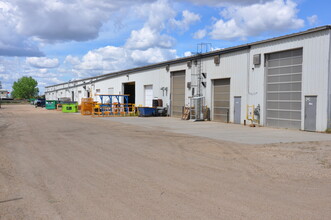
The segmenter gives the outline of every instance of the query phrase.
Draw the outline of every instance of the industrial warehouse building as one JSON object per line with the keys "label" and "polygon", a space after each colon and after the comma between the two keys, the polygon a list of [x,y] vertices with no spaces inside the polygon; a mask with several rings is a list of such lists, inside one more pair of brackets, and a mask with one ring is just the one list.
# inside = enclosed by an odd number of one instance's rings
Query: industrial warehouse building
{"label": "industrial warehouse building", "polygon": [[331,110],[331,74],[330,58],[331,54],[331,26],[323,26],[298,33],[205,53],[155,64],[64,83],[46,87],[45,95],[47,100],[56,100],[62,97],[69,97],[73,100],[80,102],[81,98],[92,97],[98,100],[97,94],[129,94],[129,102],[144,106],[151,106],[154,98],[163,99],[163,106],[168,106],[170,117],[180,117],[184,106],[192,106],[192,97],[203,97],[203,105],[210,109],[210,120],[215,121],[243,124],[245,120],[256,118],[255,122],[264,126],[297,129],[312,131],[325,131],[330,128]]}

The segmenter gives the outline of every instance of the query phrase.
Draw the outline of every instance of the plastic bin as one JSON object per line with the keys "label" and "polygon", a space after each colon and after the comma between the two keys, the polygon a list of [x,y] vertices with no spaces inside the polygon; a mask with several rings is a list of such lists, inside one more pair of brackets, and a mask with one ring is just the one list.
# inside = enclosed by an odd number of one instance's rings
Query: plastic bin
{"label": "plastic bin", "polygon": [[62,112],[67,113],[77,113],[78,111],[78,104],[76,103],[62,103]]}
{"label": "plastic bin", "polygon": [[46,104],[45,108],[49,110],[53,110],[57,108],[57,101],[55,100],[46,100]]}
{"label": "plastic bin", "polygon": [[148,107],[138,107],[139,112],[139,116],[141,117],[145,117],[156,116],[156,108]]}

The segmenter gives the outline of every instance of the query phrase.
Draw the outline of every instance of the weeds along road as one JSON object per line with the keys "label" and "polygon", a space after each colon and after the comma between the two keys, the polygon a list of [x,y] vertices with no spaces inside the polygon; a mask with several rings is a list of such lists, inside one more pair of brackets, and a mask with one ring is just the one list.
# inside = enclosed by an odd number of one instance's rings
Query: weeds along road
{"label": "weeds along road", "polygon": [[83,116],[76,114],[68,114],[42,109],[27,105],[4,106],[0,111],[0,219],[144,219],[325,219],[331,219],[331,142],[316,142],[262,145],[249,145],[232,143],[168,132]]}

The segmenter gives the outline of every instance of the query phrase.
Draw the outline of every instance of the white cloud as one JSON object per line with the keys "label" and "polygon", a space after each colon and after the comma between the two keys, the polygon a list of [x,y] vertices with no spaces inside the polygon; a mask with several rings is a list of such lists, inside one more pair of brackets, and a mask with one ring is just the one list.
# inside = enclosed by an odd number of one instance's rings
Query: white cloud
{"label": "white cloud", "polygon": [[48,72],[48,69],[39,69],[37,70],[29,70],[24,73],[26,74],[33,77],[43,78],[43,79],[51,77],[59,78],[60,77],[64,75],[58,73],[54,73]]}
{"label": "white cloud", "polygon": [[307,17],[307,19],[309,23],[310,26],[313,26],[317,24],[318,22],[318,16],[317,15],[314,15]]}
{"label": "white cloud", "polygon": [[175,39],[170,36],[163,34],[159,34],[161,33],[157,30],[149,28],[151,27],[146,26],[139,30],[138,31],[134,30],[131,33],[131,37],[127,40],[126,45],[127,48],[136,49],[143,49],[143,50],[151,47],[155,47],[170,48],[174,45]]}
{"label": "white cloud", "polygon": [[192,56],[193,55],[192,52],[188,51],[187,51],[184,53],[184,57]]}
{"label": "white cloud", "polygon": [[127,56],[124,49],[119,47],[110,46],[106,46],[108,47],[105,47],[90,51],[85,55],[83,56],[82,60],[79,64],[75,66],[75,69],[84,70],[95,70],[103,72],[104,71],[109,71],[114,70],[119,68],[120,67],[116,65],[118,64],[124,64],[128,57]]}
{"label": "white cloud", "polygon": [[16,7],[8,1],[0,1],[0,56],[42,56],[43,54],[39,50],[36,44],[32,41],[26,36],[19,34],[16,29],[18,21],[17,14],[18,13]]}
{"label": "white cloud", "polygon": [[70,55],[68,55],[67,57],[66,55],[66,59],[65,57],[64,63],[68,63],[74,65],[76,65],[80,63],[79,57],[74,56]]}
{"label": "white cloud", "polygon": [[188,31],[190,26],[191,25],[198,21],[200,21],[201,18],[200,15],[191,12],[187,10],[184,10],[182,13],[182,20],[177,20],[173,18],[170,20],[170,24],[176,29],[180,30],[182,32]]}
{"label": "white cloud", "polygon": [[169,30],[168,26],[172,27],[173,29],[177,29],[183,32],[187,31],[191,25],[200,20],[200,15],[191,12],[187,10],[182,11],[182,20],[175,20],[176,13],[169,1],[165,0],[158,0],[151,4],[145,4],[136,8],[136,12],[139,16],[147,18],[147,20],[144,25],[140,30],[132,30],[130,37],[127,41],[125,47],[132,49],[138,49],[145,50],[149,48],[159,47],[162,48],[169,48],[173,47],[175,43],[175,39],[168,35],[163,33],[164,31]]}
{"label": "white cloud", "polygon": [[172,49],[169,50],[160,48],[150,48],[146,50],[135,50],[131,52],[131,56],[134,65],[140,64],[144,65],[145,64],[151,64],[160,62],[175,58],[176,56],[176,50]]}
{"label": "white cloud", "polygon": [[0,79],[7,81],[8,80],[12,77],[11,76],[9,73],[0,73]]}
{"label": "white cloud", "polygon": [[127,39],[125,47],[131,49],[136,49],[145,50],[149,48],[158,47],[165,48],[169,48],[173,47],[175,40],[171,36],[161,33],[166,27],[167,21],[173,18],[176,14],[169,4],[168,0],[159,0],[151,4],[144,4],[135,8],[135,10],[138,16],[144,17],[147,19],[143,26],[140,30],[135,30],[131,31],[131,36]]}
{"label": "white cloud", "polygon": [[40,69],[47,68],[54,68],[59,66],[59,60],[56,58],[53,59],[44,57],[28,57],[26,60],[29,65],[36,68],[42,68]]}
{"label": "white cloud", "polygon": [[46,0],[0,0],[0,56],[44,56],[44,54],[38,49],[50,43],[56,43],[70,41],[85,41],[92,40],[97,38],[104,24],[113,22],[117,24],[120,23],[128,17],[139,17],[147,20],[141,29],[132,31],[130,39],[127,40],[127,47],[134,49],[147,49],[151,47],[155,47],[170,48],[174,45],[175,41],[170,35],[162,33],[167,31],[171,25],[183,31],[188,30],[189,26],[200,19],[200,16],[187,10],[183,11],[181,20],[175,20],[177,13],[174,7],[176,0],[123,0],[119,1],[111,0]]}
{"label": "white cloud", "polygon": [[300,28],[304,26],[304,20],[297,18],[297,13],[298,11],[296,3],[290,0],[273,0],[275,1],[259,4],[255,4],[247,6],[233,6],[225,9],[221,12],[221,16],[227,20],[219,19],[213,26],[210,35],[213,39],[218,39],[229,40],[238,38],[243,39],[249,36],[255,36],[264,32],[270,31],[274,32]]}
{"label": "white cloud", "polygon": [[102,73],[107,73],[131,68],[144,65],[156,63],[175,58],[176,56],[176,50],[172,50],[159,48],[151,48],[144,50],[134,50],[122,47],[107,46],[105,47],[90,51],[85,55],[82,58],[79,63],[73,66],[74,73],[79,77],[84,77],[94,75],[98,75]]}
{"label": "white cloud", "polygon": [[273,0],[203,0],[205,1],[197,0],[186,0],[187,2],[191,2],[195,4],[202,5],[206,5],[219,7],[221,6],[238,5],[247,5],[257,3],[261,3],[271,1]]}
{"label": "white cloud", "polygon": [[[43,81],[45,86],[53,84],[57,84],[65,82],[55,77],[50,77],[52,78],[47,78],[43,79]],[[38,83],[40,83],[39,80]]]}
{"label": "white cloud", "polygon": [[[118,17],[125,19],[125,16],[120,16],[131,10],[134,5],[141,5],[141,3],[150,2],[154,0],[124,0],[120,1],[108,0],[46,0],[0,0],[0,56],[41,56],[45,55],[39,50],[40,44],[69,41],[85,41],[97,38],[103,24],[112,20],[115,22]],[[150,20],[153,21],[152,17]]]}
{"label": "white cloud", "polygon": [[198,30],[198,31],[194,33],[193,38],[196,39],[200,39],[204,38],[207,34],[207,31],[204,29],[200,29],[202,30]]}
{"label": "white cloud", "polygon": [[5,67],[4,66],[0,64],[0,73],[5,72]]}
{"label": "white cloud", "polygon": [[107,21],[114,14],[116,10],[123,6],[127,6],[128,1],[116,1],[100,0],[96,1],[92,0],[69,0],[71,1],[63,0],[14,0],[17,13],[15,13],[17,21],[17,32],[27,36],[34,36],[47,41],[66,41],[71,40],[80,41],[84,41],[96,38],[103,23]]}
{"label": "white cloud", "polygon": [[23,76],[31,76],[37,80],[38,84],[41,94],[43,93],[43,85],[50,85],[60,83],[64,81],[60,79],[65,75],[57,73],[57,69],[52,69],[51,73],[49,69],[38,68],[38,69],[31,67],[29,63],[27,62],[25,58],[21,57],[0,57],[0,62],[3,70],[0,74],[0,80],[5,88],[11,90],[13,83]]}
{"label": "white cloud", "polygon": [[171,5],[168,0],[155,0],[151,3],[148,3],[140,5],[136,5],[135,10],[136,15],[143,18],[147,18],[145,25],[155,30],[160,30],[164,29],[168,20],[176,16],[176,12],[171,6]]}

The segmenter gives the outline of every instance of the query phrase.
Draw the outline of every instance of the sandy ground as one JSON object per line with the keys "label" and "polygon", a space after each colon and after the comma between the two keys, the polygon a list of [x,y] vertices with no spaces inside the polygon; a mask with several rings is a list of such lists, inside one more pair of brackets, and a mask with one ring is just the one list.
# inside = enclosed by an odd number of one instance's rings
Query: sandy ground
{"label": "sandy ground", "polygon": [[331,141],[323,141],[252,145],[228,142],[176,133],[146,127],[142,127],[106,120],[102,120],[76,114],[66,114],[33,107],[34,106],[5,106],[0,111],[0,219],[32,219],[140,219],[144,220],[151,219],[331,219]]}

